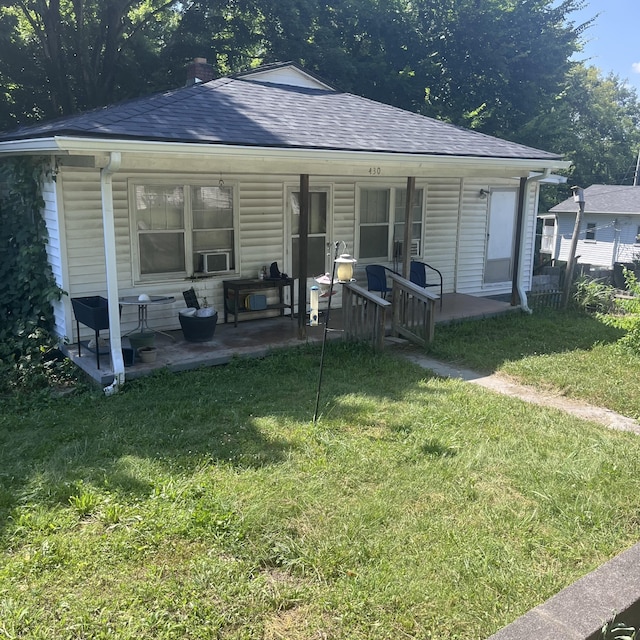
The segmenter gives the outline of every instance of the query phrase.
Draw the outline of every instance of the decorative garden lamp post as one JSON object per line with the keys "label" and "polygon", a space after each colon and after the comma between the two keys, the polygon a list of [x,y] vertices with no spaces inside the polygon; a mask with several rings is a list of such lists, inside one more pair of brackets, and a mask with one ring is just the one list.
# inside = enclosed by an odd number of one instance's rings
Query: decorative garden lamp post
{"label": "decorative garden lamp post", "polygon": [[316,424],[318,417],[319,406],[326,342],[327,334],[329,330],[329,325],[331,305],[333,294],[333,286],[337,276],[337,282],[343,284],[353,281],[354,266],[357,260],[347,253],[339,254],[339,250],[341,245],[346,249],[346,243],[338,241],[334,245],[334,255],[332,271],[329,289],[329,295],[324,327],[318,383],[315,408],[313,420]]}

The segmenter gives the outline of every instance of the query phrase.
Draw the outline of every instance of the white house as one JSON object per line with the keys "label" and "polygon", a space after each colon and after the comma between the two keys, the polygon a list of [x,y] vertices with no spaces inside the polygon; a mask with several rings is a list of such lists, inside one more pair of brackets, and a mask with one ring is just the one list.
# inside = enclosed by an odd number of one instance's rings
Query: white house
{"label": "white house", "polygon": [[482,296],[518,292],[524,306],[531,279],[539,185],[553,170],[569,167],[558,155],[464,129],[337,90],[293,64],[283,63],[20,129],[0,136],[0,157],[26,153],[46,157],[50,170],[43,177],[45,216],[50,235],[48,254],[58,285],[68,293],[55,308],[57,334],[76,340],[70,297],[102,295],[109,299],[112,356],[117,380],[124,380],[119,335],[135,326],[134,310],[126,308],[118,319],[118,298],[143,294],[176,296],[175,304],[155,308],[148,321],[156,329],[178,329],[177,309],[184,306],[181,294],[196,276],[196,290],[221,309],[224,279],[256,277],[262,265],[277,262],[281,270],[297,278],[299,271],[299,197],[308,177],[310,199],[307,276],[330,271],[328,245],[341,240],[357,258],[359,269],[372,262],[391,265],[403,237],[408,178],[415,178],[411,252],[442,271],[445,291]]}
{"label": "white house", "polygon": [[[578,235],[576,254],[577,262],[607,269],[613,269],[615,263],[629,263],[636,257],[640,257],[640,186],[593,185],[584,189],[585,207]],[[550,209],[549,213],[542,216],[542,236],[540,253],[551,259],[566,261],[568,257],[574,230],[578,206],[571,197]]]}

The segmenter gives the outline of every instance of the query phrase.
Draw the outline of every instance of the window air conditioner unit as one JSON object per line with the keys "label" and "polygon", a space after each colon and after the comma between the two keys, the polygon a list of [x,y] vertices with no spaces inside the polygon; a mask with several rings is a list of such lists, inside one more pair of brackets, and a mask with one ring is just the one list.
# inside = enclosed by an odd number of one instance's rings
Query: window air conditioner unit
{"label": "window air conditioner unit", "polygon": [[202,258],[202,272],[206,274],[229,271],[231,259],[230,251],[222,250],[198,251]]}
{"label": "window air conditioner unit", "polygon": [[[416,257],[420,255],[420,239],[412,239],[410,247],[410,257]],[[393,255],[394,259],[401,259],[403,256],[403,241],[395,241],[394,246]]]}

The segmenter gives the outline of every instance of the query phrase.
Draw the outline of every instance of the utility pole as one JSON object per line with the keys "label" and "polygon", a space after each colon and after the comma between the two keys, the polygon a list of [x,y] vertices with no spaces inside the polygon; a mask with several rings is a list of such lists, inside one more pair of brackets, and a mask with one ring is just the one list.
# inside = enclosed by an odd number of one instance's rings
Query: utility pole
{"label": "utility pole", "polygon": [[568,258],[566,268],[563,295],[563,309],[567,308],[571,290],[573,276],[575,257],[580,228],[584,212],[585,206],[584,189],[577,186],[572,187],[574,202],[578,203],[579,206],[577,214]]}
{"label": "utility pole", "polygon": [[639,150],[636,166],[636,170],[635,170],[633,186],[638,186],[638,182],[640,177],[639,175],[640,171],[640,152]]}

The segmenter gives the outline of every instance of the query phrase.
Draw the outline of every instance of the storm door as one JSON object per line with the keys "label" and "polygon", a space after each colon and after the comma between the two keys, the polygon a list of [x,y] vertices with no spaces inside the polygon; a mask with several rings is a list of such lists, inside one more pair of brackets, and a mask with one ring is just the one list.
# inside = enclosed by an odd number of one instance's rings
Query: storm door
{"label": "storm door", "polygon": [[513,273],[513,266],[517,196],[517,190],[491,190],[489,207],[487,233],[484,284],[502,283],[510,281]]}

